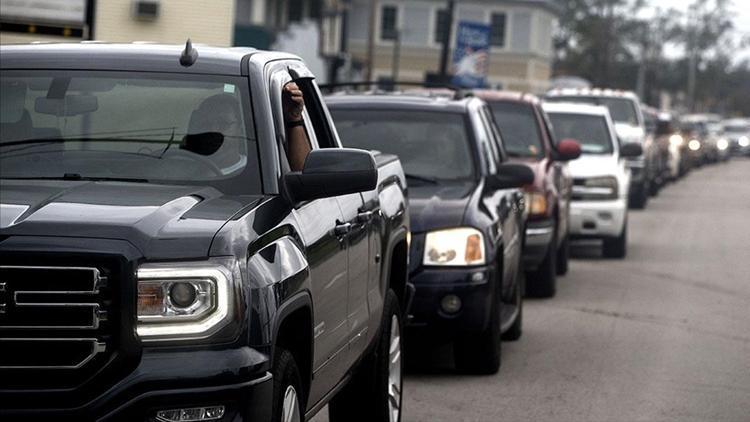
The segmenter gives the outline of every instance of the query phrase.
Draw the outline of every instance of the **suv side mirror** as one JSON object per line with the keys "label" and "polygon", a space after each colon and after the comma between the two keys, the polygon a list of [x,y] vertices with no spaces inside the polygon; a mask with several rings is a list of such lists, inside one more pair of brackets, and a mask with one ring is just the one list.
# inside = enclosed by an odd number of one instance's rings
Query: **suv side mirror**
{"label": "suv side mirror", "polygon": [[571,139],[564,139],[560,141],[556,148],[557,152],[557,161],[568,161],[576,159],[580,157],[581,153],[581,147],[579,142],[575,140]]}
{"label": "suv side mirror", "polygon": [[344,148],[314,149],[308,154],[301,172],[292,172],[285,175],[284,179],[289,192],[295,201],[302,201],[374,190],[377,184],[377,170],[373,156],[368,151]]}
{"label": "suv side mirror", "polygon": [[643,149],[641,145],[637,143],[629,142],[621,145],[620,150],[620,156],[624,158],[635,158],[641,156],[643,153]]}
{"label": "suv side mirror", "polygon": [[497,174],[491,175],[486,178],[486,186],[492,189],[502,189],[519,188],[534,183],[535,175],[532,169],[527,164],[504,163],[499,166]]}

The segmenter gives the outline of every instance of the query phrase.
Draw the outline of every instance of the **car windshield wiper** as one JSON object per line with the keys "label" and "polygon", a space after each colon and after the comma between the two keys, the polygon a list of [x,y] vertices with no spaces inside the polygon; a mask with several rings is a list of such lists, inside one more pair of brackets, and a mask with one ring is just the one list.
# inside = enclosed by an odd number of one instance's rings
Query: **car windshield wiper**
{"label": "car windshield wiper", "polygon": [[62,176],[42,176],[20,177],[3,177],[3,179],[10,180],[63,180],[86,181],[108,181],[123,182],[144,183],[148,183],[147,179],[138,178],[116,177],[83,176],[76,173],[66,173]]}
{"label": "car windshield wiper", "polygon": [[407,179],[411,179],[417,181],[433,184],[438,184],[438,182],[437,178],[432,177],[428,176],[419,175],[407,173],[406,172],[405,176]]}

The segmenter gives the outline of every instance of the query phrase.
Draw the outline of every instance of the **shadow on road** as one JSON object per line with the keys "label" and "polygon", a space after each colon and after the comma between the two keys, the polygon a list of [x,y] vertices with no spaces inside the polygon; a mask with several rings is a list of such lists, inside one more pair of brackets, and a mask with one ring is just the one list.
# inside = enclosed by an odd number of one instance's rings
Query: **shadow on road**
{"label": "shadow on road", "polygon": [[606,259],[602,255],[602,245],[601,241],[595,240],[581,240],[570,243],[570,257],[575,259],[588,260],[602,260]]}

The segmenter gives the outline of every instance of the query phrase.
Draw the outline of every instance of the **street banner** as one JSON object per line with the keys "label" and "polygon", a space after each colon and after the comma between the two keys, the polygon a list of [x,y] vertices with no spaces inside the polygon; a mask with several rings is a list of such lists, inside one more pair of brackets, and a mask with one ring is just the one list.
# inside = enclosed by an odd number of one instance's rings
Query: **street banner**
{"label": "street banner", "polygon": [[452,64],[453,84],[460,87],[471,88],[478,88],[485,87],[488,69],[491,27],[486,24],[472,22],[462,21],[458,23],[456,38],[456,47],[454,51]]}

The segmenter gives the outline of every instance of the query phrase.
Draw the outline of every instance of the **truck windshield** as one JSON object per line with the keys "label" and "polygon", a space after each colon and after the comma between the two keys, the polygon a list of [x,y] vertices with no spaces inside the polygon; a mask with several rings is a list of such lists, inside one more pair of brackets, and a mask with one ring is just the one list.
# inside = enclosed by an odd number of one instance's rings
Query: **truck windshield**
{"label": "truck windshield", "polygon": [[385,153],[398,155],[406,174],[424,180],[450,180],[471,178],[474,174],[474,168],[464,116],[456,113],[414,111],[401,110],[347,110],[330,108],[342,143],[347,147],[381,151]]}
{"label": "truck windshield", "polygon": [[532,157],[539,158],[543,152],[543,147],[539,130],[539,124],[536,119],[533,108],[526,104],[522,104],[499,102],[492,102],[490,106],[497,124],[502,134],[503,142],[506,151],[510,156]]}
{"label": "truck windshield", "polygon": [[639,126],[639,122],[634,102],[631,99],[625,98],[588,96],[553,96],[546,99],[551,102],[582,103],[596,105],[601,105],[607,107],[610,113],[612,120],[616,123],[623,123],[635,126]]}
{"label": "truck windshield", "polygon": [[0,178],[49,179],[114,180],[215,185],[240,193],[254,193],[260,189],[257,151],[246,81],[240,77],[128,72],[40,71],[3,71],[0,76],[2,86],[0,128]]}
{"label": "truck windshield", "polygon": [[579,142],[583,153],[592,154],[611,154],[613,151],[612,141],[605,118],[601,116],[567,113],[548,113],[553,126],[557,140],[569,139],[573,139]]}

